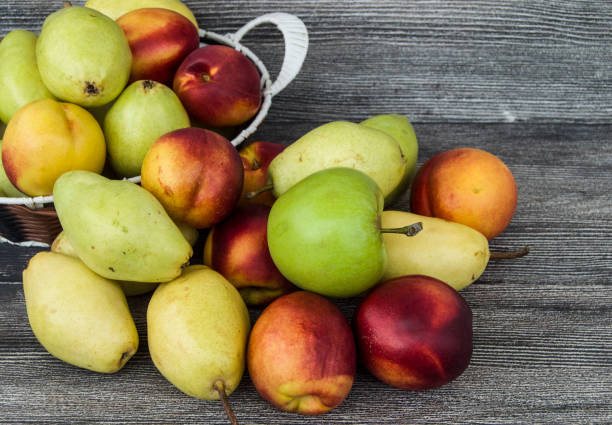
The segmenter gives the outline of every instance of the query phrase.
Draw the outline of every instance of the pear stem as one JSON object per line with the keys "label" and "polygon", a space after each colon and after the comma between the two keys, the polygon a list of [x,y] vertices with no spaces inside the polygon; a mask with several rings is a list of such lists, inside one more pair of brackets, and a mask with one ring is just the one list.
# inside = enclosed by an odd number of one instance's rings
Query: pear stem
{"label": "pear stem", "polygon": [[407,236],[414,236],[420,232],[423,228],[422,222],[418,222],[413,224],[406,226],[398,228],[381,228],[380,231],[382,233],[394,233],[403,234]]}
{"label": "pear stem", "polygon": [[63,8],[65,8],[72,7],[72,3],[69,1],[64,1],[63,4]]}
{"label": "pear stem", "polygon": [[213,385],[213,388],[219,393],[221,401],[222,401],[225,412],[232,425],[239,425],[239,424],[229,402],[229,400],[225,391],[225,386],[222,380],[216,380]]}
{"label": "pear stem", "polygon": [[526,246],[516,251],[502,252],[490,252],[490,259],[513,259],[522,257],[526,255],[530,252],[530,247]]}
{"label": "pear stem", "polygon": [[272,190],[274,186],[272,183],[270,183],[254,191],[248,192],[245,195],[246,199],[251,199],[264,192],[266,192]]}

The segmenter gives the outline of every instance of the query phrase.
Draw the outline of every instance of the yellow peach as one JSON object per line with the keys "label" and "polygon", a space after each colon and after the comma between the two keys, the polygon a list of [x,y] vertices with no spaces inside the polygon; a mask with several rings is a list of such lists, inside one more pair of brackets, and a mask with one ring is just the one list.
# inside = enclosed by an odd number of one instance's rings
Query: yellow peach
{"label": "yellow peach", "polygon": [[2,146],[2,161],[9,180],[20,190],[30,196],[51,195],[56,178],[66,172],[72,170],[86,170],[99,173],[103,170],[106,154],[106,147],[103,133],[98,123],[92,115],[82,107],[49,99],[41,99],[27,104],[18,110],[7,125]]}

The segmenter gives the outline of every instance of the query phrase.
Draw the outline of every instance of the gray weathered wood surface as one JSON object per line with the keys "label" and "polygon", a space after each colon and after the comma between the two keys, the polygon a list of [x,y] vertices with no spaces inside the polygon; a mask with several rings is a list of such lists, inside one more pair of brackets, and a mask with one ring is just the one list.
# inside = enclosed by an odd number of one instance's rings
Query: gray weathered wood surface
{"label": "gray weathered wood surface", "polygon": [[[311,44],[302,72],[273,102],[270,114],[254,138],[289,143],[320,123],[341,119],[357,121],[382,112],[404,113],[414,122],[420,145],[419,164],[439,151],[461,146],[479,147],[500,156],[513,171],[519,188],[519,205],[510,227],[490,245],[499,250],[529,245],[532,252],[522,260],[492,262],[479,280],[462,292],[474,312],[474,354],[470,367],[457,381],[436,390],[409,393],[382,384],[360,367],[352,392],[344,403],[326,415],[312,418],[282,413],[260,398],[247,375],[231,398],[238,419],[245,424],[401,424],[416,423],[451,424],[612,423],[612,3],[608,1],[334,1],[212,0],[188,2],[202,27],[222,33],[234,31],[247,21],[266,12],[283,11],[298,15],[308,26]],[[117,375],[101,375],[71,367],[51,357],[34,338],[27,321],[20,273],[37,249],[0,245],[0,423],[109,423],[168,424],[227,423],[220,404],[192,399],[171,386],[155,369],[146,349],[145,316],[148,295],[129,299],[141,338],[141,349]],[[15,28],[38,30],[44,17],[60,5],[60,1],[43,2],[6,0],[0,4],[0,36]],[[273,72],[279,69],[283,42],[270,25],[251,32],[245,40]],[[349,318],[359,299],[337,301]],[[391,207],[408,210],[407,195]],[[260,311],[251,310],[254,320]]]}

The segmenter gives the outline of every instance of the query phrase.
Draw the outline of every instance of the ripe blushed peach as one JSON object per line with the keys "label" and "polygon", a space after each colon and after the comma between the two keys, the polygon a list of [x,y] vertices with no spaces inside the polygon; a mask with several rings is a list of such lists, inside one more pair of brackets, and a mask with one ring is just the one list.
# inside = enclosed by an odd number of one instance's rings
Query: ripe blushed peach
{"label": "ripe blushed peach", "polygon": [[173,84],[173,88],[181,100],[192,119],[201,124],[212,127],[221,127],[236,126],[244,123],[256,114],[261,104],[261,85],[259,72],[253,63],[244,55],[231,47],[219,45],[207,45],[199,48],[191,52],[184,60],[176,72]]}
{"label": "ripe blushed peach", "polygon": [[267,224],[270,208],[263,205],[252,204],[236,208],[226,219],[212,228],[207,237],[204,250],[204,264],[219,272],[237,288],[247,305],[263,305],[284,294],[296,289],[280,272],[274,264],[270,255],[267,243]]}
{"label": "ripe blushed peach", "polygon": [[276,299],[261,313],[252,330],[247,347],[247,364],[250,377],[261,396],[282,410],[308,415],[322,414],[336,407],[346,399],[352,387],[356,370],[356,350],[352,332],[346,319],[337,306],[323,296],[303,291],[297,291]]}
{"label": "ripe blushed peach", "polygon": [[183,60],[189,53],[199,47],[199,36],[198,31],[194,24],[182,15],[169,9],[157,8],[143,8],[130,11],[116,20],[127,38],[133,56],[130,81],[145,80],[153,80],[171,86],[176,71]]}
{"label": "ripe blushed peach", "polygon": [[12,184],[27,195],[34,196],[51,195],[55,181],[65,172],[73,170],[84,170],[100,173],[104,165],[106,153],[105,139],[102,130],[93,116],[83,108],[74,104],[58,102],[50,99],[41,99],[25,105],[18,110],[7,125],[2,146],[2,159],[5,171]]}
{"label": "ripe blushed peach", "polygon": [[509,168],[496,156],[483,150],[472,148],[459,148],[440,153],[432,157],[420,167],[413,182],[411,192],[411,211],[416,214],[440,218],[470,226],[484,234],[489,241],[501,233],[510,223],[517,204],[517,189],[515,180]]}
{"label": "ripe blushed peach", "polygon": [[193,127],[168,132],[155,141],[145,156],[141,170],[142,186],[153,194],[162,204],[170,216],[175,220],[199,229],[215,225],[231,213],[241,194],[243,179],[242,163],[235,147],[224,137],[211,131]]}

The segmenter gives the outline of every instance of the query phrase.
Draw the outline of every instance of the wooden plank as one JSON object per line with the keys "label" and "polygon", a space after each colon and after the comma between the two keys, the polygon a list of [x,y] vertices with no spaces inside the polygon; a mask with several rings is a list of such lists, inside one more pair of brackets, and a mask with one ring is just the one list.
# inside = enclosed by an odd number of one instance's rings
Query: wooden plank
{"label": "wooden plank", "polygon": [[[300,2],[239,0],[230,2],[212,1],[188,1],[202,28],[222,33],[235,31],[248,21],[264,13],[284,11],[301,16],[309,30],[311,45],[300,77],[277,100],[278,110],[287,122],[304,121],[313,123],[335,117],[359,121],[369,114],[396,112],[407,114],[417,122],[510,122],[517,121],[610,123],[612,119],[612,91],[608,89],[612,76],[612,3],[606,0],[567,2],[556,1],[510,2],[414,1],[388,0],[383,3],[372,1],[328,1],[312,0]],[[62,3],[9,0],[0,4],[0,35],[16,27],[39,31],[44,18]],[[280,34],[268,24],[248,35],[245,40],[273,71],[279,69],[283,49]]]}

